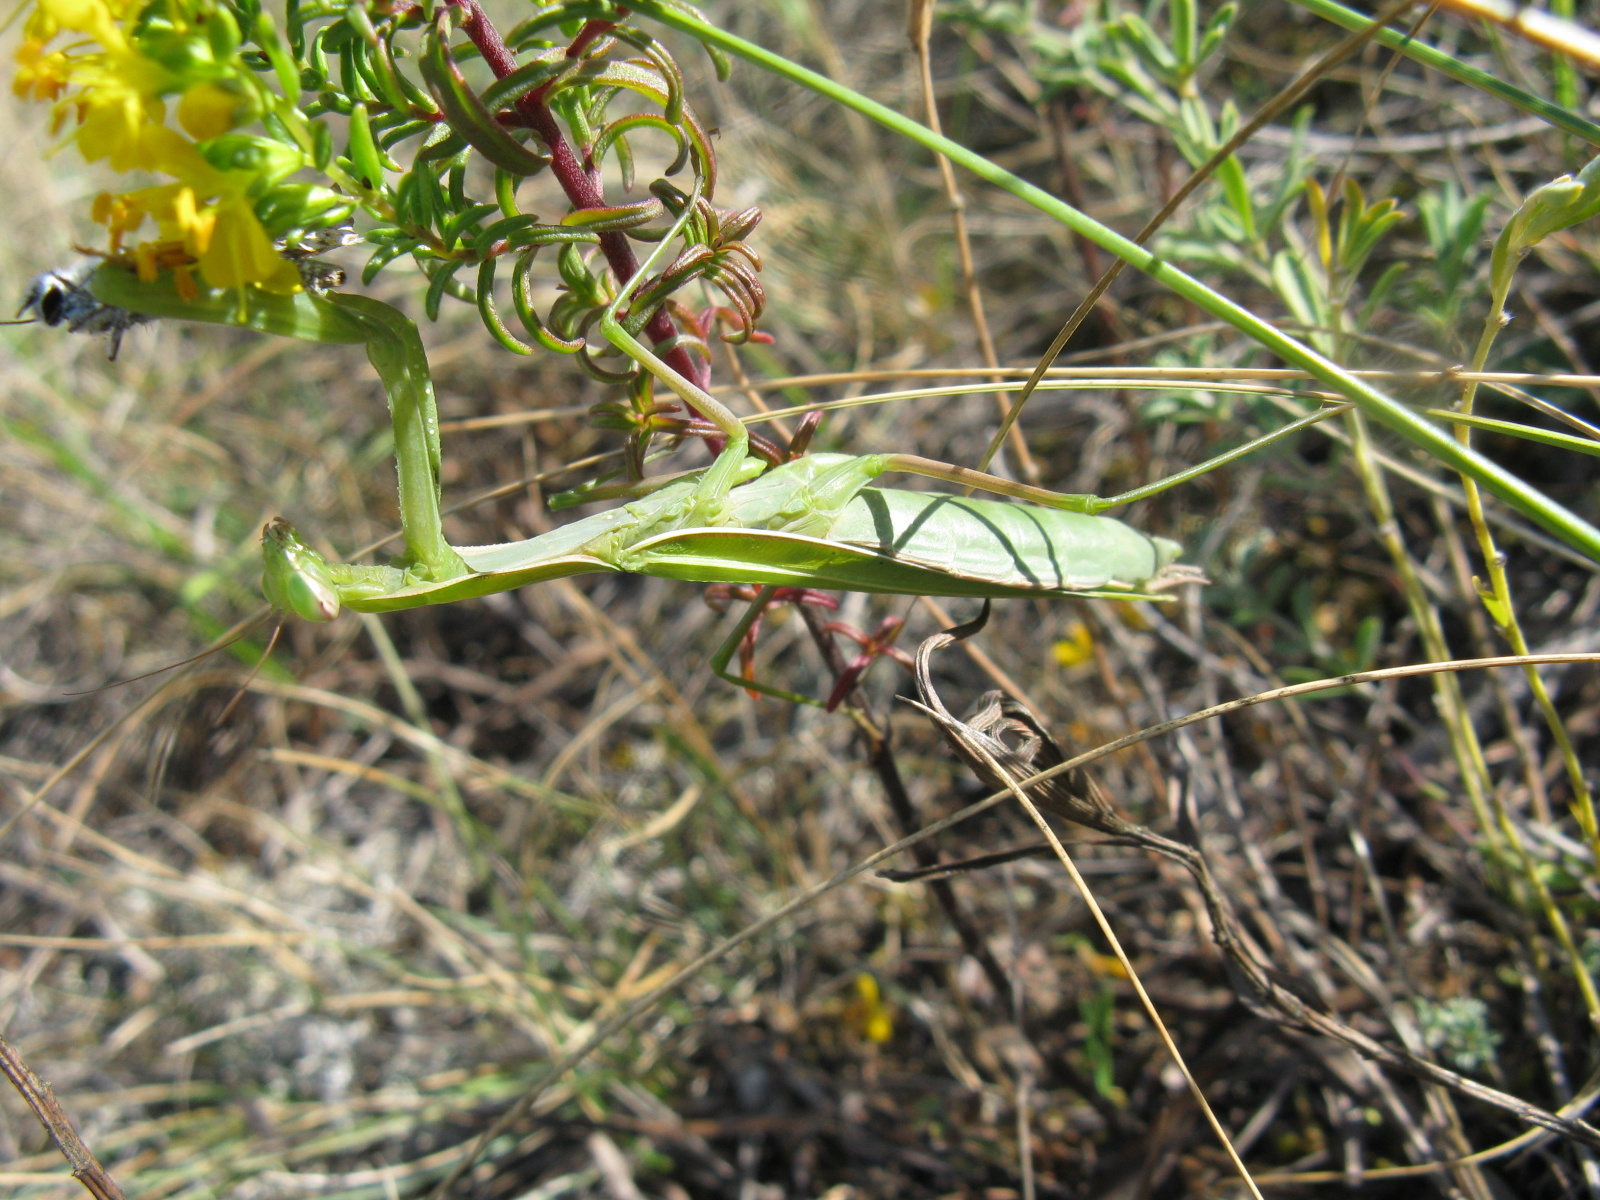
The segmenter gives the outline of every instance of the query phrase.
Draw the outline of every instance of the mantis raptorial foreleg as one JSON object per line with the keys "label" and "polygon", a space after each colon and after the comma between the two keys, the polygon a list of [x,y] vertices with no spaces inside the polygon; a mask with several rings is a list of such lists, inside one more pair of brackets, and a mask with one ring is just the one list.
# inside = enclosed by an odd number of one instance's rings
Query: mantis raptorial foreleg
{"label": "mantis raptorial foreleg", "polygon": [[383,383],[388,399],[394,435],[401,522],[407,552],[400,564],[431,582],[443,582],[469,573],[469,568],[446,540],[442,529],[440,480],[442,460],[438,416],[429,367],[416,324],[388,305],[364,296],[334,293],[316,301],[337,306],[371,331],[365,343],[368,356]]}
{"label": "mantis raptorial foreleg", "polygon": [[[288,296],[252,292],[242,301],[237,293],[213,289],[191,296],[180,295],[174,278],[166,273],[151,281],[140,280],[131,269],[107,262],[94,272],[89,284],[97,301],[150,316],[210,322],[325,343],[363,345],[385,391],[393,424],[404,552],[398,563],[416,578],[439,583],[468,573],[469,569],[444,537],[440,509],[441,450],[435,399],[428,363],[416,325],[393,307],[362,295],[306,292]],[[308,553],[285,524],[265,537],[269,572],[296,564],[303,571]],[[392,588],[401,573],[390,568],[343,566],[339,585],[352,586],[368,573],[371,588]],[[325,606],[307,599],[309,609],[289,609],[316,620]],[[301,594],[286,584],[276,590],[284,596]]]}

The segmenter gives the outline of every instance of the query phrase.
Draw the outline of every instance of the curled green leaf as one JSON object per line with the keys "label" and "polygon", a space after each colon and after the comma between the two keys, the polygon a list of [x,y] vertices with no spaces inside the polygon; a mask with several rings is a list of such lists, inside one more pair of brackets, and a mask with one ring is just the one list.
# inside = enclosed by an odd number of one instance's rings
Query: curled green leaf
{"label": "curled green leaf", "polygon": [[631,229],[662,216],[666,210],[659,200],[652,199],[635,203],[576,210],[567,214],[562,220],[562,225],[596,232]]}
{"label": "curled green leaf", "polygon": [[350,117],[348,154],[360,177],[360,181],[370,190],[382,188],[384,177],[384,163],[373,136],[366,105],[358,103],[353,105]]}
{"label": "curled green leaf", "polygon": [[514,104],[524,96],[567,72],[580,70],[582,63],[567,58],[563,50],[557,47],[534,58],[503,78],[499,79],[484,92],[481,98],[485,107],[491,111],[496,111]]}
{"label": "curled green leaf", "polygon": [[470,88],[451,57],[446,41],[448,13],[442,12],[424,36],[420,65],[425,81],[453,129],[492,164],[518,176],[534,175],[548,165],[549,159],[533,153],[512,137],[499,123]]}
{"label": "curled green leaf", "polygon": [[629,115],[607,125],[596,138],[590,150],[590,156],[596,163],[600,162],[615,141],[631,130],[643,128],[659,129],[673,137],[677,150],[676,156],[666,169],[664,174],[673,175],[680,171],[687,161],[690,150],[690,144],[682,129],[664,117],[646,113]]}
{"label": "curled green leaf", "polygon": [[583,337],[563,339],[549,329],[540,320],[532,304],[530,277],[530,269],[537,252],[535,247],[524,253],[514,267],[512,293],[514,306],[525,329],[543,347],[554,352],[566,354],[577,353],[587,345]]}

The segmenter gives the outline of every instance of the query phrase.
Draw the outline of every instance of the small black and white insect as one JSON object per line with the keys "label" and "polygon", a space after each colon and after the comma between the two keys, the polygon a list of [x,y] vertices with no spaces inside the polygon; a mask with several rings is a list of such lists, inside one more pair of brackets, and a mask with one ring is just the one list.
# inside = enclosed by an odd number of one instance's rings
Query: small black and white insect
{"label": "small black and white insect", "polygon": [[275,247],[281,256],[295,263],[300,273],[303,285],[309,291],[321,293],[342,286],[346,277],[344,269],[334,264],[315,260],[316,256],[360,242],[361,238],[350,223],[338,226],[297,234],[277,240]]}
{"label": "small black and white insect", "polygon": [[109,359],[116,360],[123,336],[129,329],[148,323],[154,318],[99,301],[84,285],[100,263],[97,259],[85,258],[67,267],[41,273],[32,280],[16,315],[22,321],[41,320],[50,327],[65,325],[70,332],[109,335]]}

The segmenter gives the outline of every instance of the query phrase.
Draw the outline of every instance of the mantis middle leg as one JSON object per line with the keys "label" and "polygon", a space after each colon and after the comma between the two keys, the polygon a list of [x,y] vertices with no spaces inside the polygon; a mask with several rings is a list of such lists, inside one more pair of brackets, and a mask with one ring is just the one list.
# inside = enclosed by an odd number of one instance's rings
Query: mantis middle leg
{"label": "mantis middle leg", "polygon": [[633,335],[618,315],[648,276],[664,258],[690,219],[700,194],[698,185],[674,224],[604,312],[599,327],[612,344],[662,382],[690,407],[711,422],[726,439],[724,448],[698,483],[690,518],[690,524],[720,525],[723,503],[732,488],[750,475],[745,463],[748,456],[749,434],[743,422],[726,406],[664,362]]}

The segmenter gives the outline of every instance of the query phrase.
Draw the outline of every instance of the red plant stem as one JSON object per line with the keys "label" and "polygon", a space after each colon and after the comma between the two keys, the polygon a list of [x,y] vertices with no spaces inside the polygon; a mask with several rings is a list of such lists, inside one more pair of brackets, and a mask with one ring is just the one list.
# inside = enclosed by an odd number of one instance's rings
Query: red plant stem
{"label": "red plant stem", "polygon": [[[574,209],[593,209],[607,206],[598,170],[591,172],[578,160],[539,89],[520,98],[515,107],[520,120],[544,142],[551,158],[551,169]],[[503,79],[517,69],[518,62],[476,0],[452,0],[467,17],[462,27],[496,76]],[[630,241],[622,231],[599,234],[601,248],[619,284],[625,284],[638,270],[639,264]],[[703,387],[709,383],[709,364],[680,346],[664,354],[665,361],[685,377]],[[664,307],[658,310],[644,330],[656,344],[677,336],[677,329]],[[611,22],[589,21],[566,52],[573,58],[590,42],[610,30]]]}

